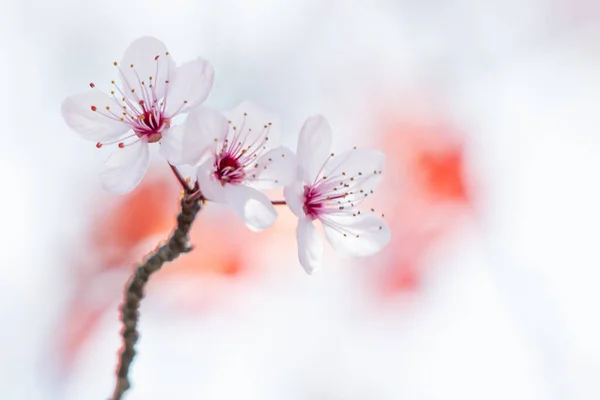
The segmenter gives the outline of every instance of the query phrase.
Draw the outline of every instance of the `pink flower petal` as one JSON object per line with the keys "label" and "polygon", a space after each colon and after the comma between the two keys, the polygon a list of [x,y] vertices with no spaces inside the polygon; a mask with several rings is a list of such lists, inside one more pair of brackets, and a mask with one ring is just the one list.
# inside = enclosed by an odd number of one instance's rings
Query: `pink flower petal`
{"label": "pink flower petal", "polygon": [[118,65],[121,76],[122,83],[122,87],[126,95],[135,100],[135,96],[132,95],[131,90],[139,91],[140,83],[143,80],[148,88],[151,83],[157,92],[157,98],[160,99],[163,95],[165,90],[170,84],[165,81],[169,81],[175,70],[175,64],[168,52],[166,45],[158,39],[148,36],[135,39],[125,51],[122,59]]}
{"label": "pink flower petal", "polygon": [[307,216],[303,210],[304,200],[304,184],[300,181],[293,181],[290,185],[285,187],[283,192],[285,200],[287,204],[290,209],[298,218],[303,218]]}
{"label": "pink flower petal", "polygon": [[166,108],[165,113],[169,118],[176,114],[188,111],[192,107],[200,106],[207,98],[213,86],[214,78],[214,70],[212,65],[207,61],[203,59],[198,59],[177,67],[171,77],[166,98]]}
{"label": "pink flower petal", "polygon": [[209,147],[216,146],[216,142],[222,142],[225,138],[229,129],[229,125],[226,118],[222,114],[217,111],[207,107],[200,107],[193,110],[186,119],[185,124],[185,130],[182,139],[182,151],[181,158],[184,163],[193,165],[198,163]]}
{"label": "pink flower petal", "polygon": [[352,202],[355,206],[359,204],[366,198],[371,195],[371,190],[374,190],[380,183],[382,179],[382,172],[386,158],[382,152],[368,149],[352,149],[340,154],[335,154],[328,162],[323,170],[323,176],[339,176],[343,173],[342,177],[345,179],[354,179],[347,183],[351,185],[351,191],[356,192],[362,190],[366,196],[360,196],[357,200]]}
{"label": "pink flower petal", "polygon": [[225,190],[223,186],[214,176],[214,164],[215,160],[214,157],[209,157],[198,167],[197,174],[197,181],[204,197],[210,201],[220,203],[226,203]]}
{"label": "pink flower petal", "polygon": [[[91,141],[100,142],[116,140],[131,128],[128,125],[122,122],[116,117],[112,119],[104,115],[111,115],[110,112],[120,112],[120,104],[116,102],[113,98],[97,90],[92,90],[87,92],[68,97],[63,101],[61,111],[67,125],[85,139]],[[109,106],[109,110],[105,109]]]}
{"label": "pink flower petal", "polygon": [[[230,123],[230,128],[236,127],[236,131],[240,132],[238,136],[248,145],[254,144],[257,138],[262,139],[264,133],[267,131],[268,140],[263,146],[268,150],[278,147],[280,144],[280,121],[277,114],[250,101],[244,101],[232,110],[224,111],[224,115]],[[229,136],[232,137],[235,132],[230,131]]]}
{"label": "pink flower petal", "polygon": [[301,129],[298,142],[297,153],[298,164],[303,172],[303,177],[306,182],[310,184],[315,180],[319,171],[329,156],[331,147],[332,137],[331,129],[326,119],[322,115],[317,115],[307,119]]}
{"label": "pink flower petal", "polygon": [[257,167],[253,170],[248,171],[247,175],[249,176],[248,180],[254,188],[265,189],[276,188],[290,184],[294,178],[296,171],[296,161],[295,154],[285,147],[278,147],[264,154],[256,163]]}
{"label": "pink flower petal", "polygon": [[131,191],[139,184],[146,172],[149,162],[149,145],[146,140],[142,138],[134,143],[123,148],[117,148],[109,157],[105,163],[105,169],[100,176],[102,183],[106,190],[114,193],[123,194]]}
{"label": "pink flower petal", "polygon": [[326,238],[335,249],[343,254],[354,257],[369,256],[381,250],[390,241],[391,233],[387,224],[378,216],[371,213],[342,216],[329,216],[321,220],[323,224]]}
{"label": "pink flower petal", "polygon": [[245,221],[248,228],[254,231],[261,231],[272,226],[277,217],[277,212],[266,195],[255,189],[242,185],[225,185],[225,197],[227,204],[233,207],[240,217]]}
{"label": "pink flower petal", "polygon": [[298,254],[300,263],[306,272],[309,274],[320,268],[323,250],[323,241],[318,232],[312,220],[306,217],[299,219],[297,228]]}

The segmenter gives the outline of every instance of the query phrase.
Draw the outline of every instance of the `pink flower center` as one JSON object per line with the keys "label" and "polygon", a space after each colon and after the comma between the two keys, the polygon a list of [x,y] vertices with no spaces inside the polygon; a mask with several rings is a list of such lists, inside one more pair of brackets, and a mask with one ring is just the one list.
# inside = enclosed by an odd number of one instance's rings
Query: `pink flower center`
{"label": "pink flower center", "polygon": [[140,111],[139,118],[131,121],[130,124],[135,133],[138,138],[147,137],[148,142],[151,143],[158,142],[162,137],[162,131],[169,127],[169,121],[162,112],[157,112],[155,108],[147,108],[143,100],[139,100],[139,104],[141,109]]}
{"label": "pink flower center", "polygon": [[304,202],[303,209],[304,213],[312,219],[317,219],[319,215],[323,208],[323,203],[321,195],[317,189],[306,185],[304,187]]}
{"label": "pink flower center", "polygon": [[[166,79],[158,79],[161,75],[159,59],[160,55],[153,56],[157,68],[148,76],[140,76],[134,64],[127,66],[134,74],[125,74],[117,62],[113,63],[119,70],[122,80],[122,87],[111,81],[113,88],[110,93],[114,101],[111,105],[94,104],[90,106],[91,110],[98,113],[107,118],[129,125],[134,133],[111,143],[97,143],[98,149],[105,144],[114,144],[118,142],[121,148],[134,143],[141,138],[146,138],[148,143],[154,143],[161,140],[165,130],[169,129],[171,119],[181,111],[188,102],[184,100],[177,110],[166,115],[170,69],[170,62],[167,63]],[[90,83],[90,88],[95,88],[95,83]],[[131,138],[135,139],[126,143],[124,141]],[[164,56],[169,57],[168,51]]]}
{"label": "pink flower center", "polygon": [[228,153],[224,153],[215,159],[215,170],[214,175],[216,179],[220,181],[223,186],[227,183],[232,184],[240,184],[244,179],[245,175],[244,170],[241,165],[238,158]]}
{"label": "pink flower center", "polygon": [[324,214],[329,213],[333,204],[342,204],[341,199],[344,199],[349,193],[326,193],[323,189],[327,188],[318,184],[314,186],[304,185],[304,193],[303,210],[305,214],[314,220],[320,217]]}
{"label": "pink flower center", "polygon": [[[365,190],[363,186],[368,180],[377,175],[381,174],[381,170],[367,171],[350,171],[346,172],[341,168],[348,167],[352,168],[352,164],[347,165],[344,160],[333,167],[330,167],[327,176],[324,175],[325,168],[335,155],[332,152],[321,168],[312,184],[304,186],[303,201],[303,210],[305,214],[312,219],[322,219],[327,217],[327,215],[355,215],[361,212],[354,210],[356,206],[373,193],[372,189]],[[349,153],[346,157],[350,157]]]}
{"label": "pink flower center", "polygon": [[269,140],[269,131],[271,126],[271,122],[266,123],[260,130],[252,131],[246,124],[247,114],[244,112],[240,126],[231,126],[226,136],[222,142],[215,138],[215,147],[212,152],[215,157],[213,175],[223,186],[226,184],[239,184],[246,180],[256,180],[259,169],[266,169],[272,161],[271,159],[265,160],[259,165],[261,156],[267,151],[267,143]]}

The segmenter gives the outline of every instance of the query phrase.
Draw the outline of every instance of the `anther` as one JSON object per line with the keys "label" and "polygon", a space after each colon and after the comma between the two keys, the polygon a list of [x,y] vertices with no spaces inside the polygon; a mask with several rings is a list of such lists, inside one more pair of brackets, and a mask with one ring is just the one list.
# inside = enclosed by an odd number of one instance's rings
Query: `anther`
{"label": "anther", "polygon": [[96,111],[97,109],[97,107],[93,105],[92,104],[91,109],[92,111]]}
{"label": "anther", "polygon": [[159,58],[159,55],[156,55],[154,59],[156,62]]}
{"label": "anther", "polygon": [[93,82],[88,85],[92,88],[96,87],[95,86],[95,85]]}
{"label": "anther", "polygon": [[119,64],[115,61],[114,63],[113,61],[113,65],[116,66]]}
{"label": "anther", "polygon": [[96,146],[98,149],[102,147],[103,146],[101,142],[97,142],[96,145]]}
{"label": "anther", "polygon": [[134,64],[130,64],[130,68],[134,68]]}
{"label": "anther", "polygon": [[118,145],[119,148],[124,148],[125,146],[126,145],[122,142],[121,141]]}

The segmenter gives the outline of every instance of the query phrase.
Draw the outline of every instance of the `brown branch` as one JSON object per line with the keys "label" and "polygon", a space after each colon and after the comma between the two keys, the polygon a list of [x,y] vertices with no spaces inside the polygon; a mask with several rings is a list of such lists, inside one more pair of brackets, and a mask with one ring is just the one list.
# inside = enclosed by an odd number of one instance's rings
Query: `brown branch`
{"label": "brown branch", "polygon": [[166,243],[158,248],[139,266],[130,280],[125,293],[124,302],[121,309],[121,319],[123,323],[122,335],[123,345],[119,358],[119,363],[117,369],[117,381],[112,400],[120,400],[125,392],[130,388],[129,373],[130,366],[135,356],[135,345],[139,335],[137,328],[139,314],[140,302],[144,295],[144,288],[149,279],[150,275],[159,270],[165,264],[172,261],[181,254],[191,251],[189,244],[189,231],[194,220],[201,207],[201,198],[192,200],[191,201],[186,193],[181,200],[181,210],[177,218],[177,224],[176,228]]}

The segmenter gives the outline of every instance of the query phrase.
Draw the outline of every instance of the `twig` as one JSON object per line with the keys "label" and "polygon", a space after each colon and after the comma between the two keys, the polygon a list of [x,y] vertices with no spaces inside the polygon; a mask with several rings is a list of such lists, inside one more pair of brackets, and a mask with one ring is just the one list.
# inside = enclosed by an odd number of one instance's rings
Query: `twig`
{"label": "twig", "polygon": [[175,166],[169,163],[168,164],[168,165],[182,187],[182,188],[185,193],[189,193],[193,191],[193,189],[189,187],[188,183],[186,180]]}
{"label": "twig", "polygon": [[125,392],[130,388],[129,373],[130,366],[135,356],[135,345],[139,335],[137,328],[139,314],[140,302],[144,295],[144,288],[149,279],[150,275],[159,270],[164,264],[172,261],[181,254],[191,251],[188,235],[192,224],[201,207],[201,199],[190,200],[186,193],[181,200],[181,211],[177,217],[177,224],[176,228],[166,243],[155,250],[136,271],[130,280],[125,293],[124,302],[121,309],[121,319],[123,323],[122,335],[123,345],[119,358],[119,363],[117,369],[117,380],[112,400],[120,400]]}

